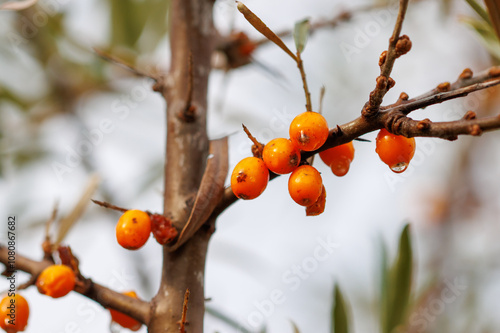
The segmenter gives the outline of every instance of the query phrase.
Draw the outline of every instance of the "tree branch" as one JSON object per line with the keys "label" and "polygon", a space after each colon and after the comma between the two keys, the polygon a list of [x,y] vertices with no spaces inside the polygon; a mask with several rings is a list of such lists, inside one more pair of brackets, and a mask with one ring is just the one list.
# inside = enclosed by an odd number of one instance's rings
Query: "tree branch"
{"label": "tree branch", "polygon": [[[106,308],[111,308],[123,313],[147,325],[150,320],[150,307],[149,303],[144,301],[127,296],[96,283],[89,279],[83,279],[78,281],[74,291],[79,293],[97,302]],[[16,269],[30,274],[35,278],[47,267],[54,264],[51,260],[35,261],[16,253],[15,263]],[[7,266],[8,263],[8,250],[4,245],[0,244],[0,262]]]}
{"label": "tree branch", "polygon": [[[419,121],[406,117],[409,113],[421,108],[440,103],[444,101],[466,96],[470,93],[500,84],[500,67],[492,67],[474,77],[470,69],[464,70],[455,83],[444,85],[448,87],[448,91],[441,91],[442,85],[410,100],[405,93],[400,94],[405,97],[390,105],[380,108],[381,112],[377,113],[373,118],[368,119],[362,116],[350,122],[331,129],[327,140],[321,148],[312,152],[302,152],[301,160],[304,160],[322,151],[351,141],[370,132],[386,127],[390,132],[409,137],[435,137],[450,140],[456,139],[457,135],[479,135],[486,131],[500,129],[500,116],[477,119],[470,117],[454,121],[434,123],[427,119]],[[225,191],[220,203],[211,216],[217,216],[238,200],[229,186]],[[271,180],[278,176],[273,174]]]}

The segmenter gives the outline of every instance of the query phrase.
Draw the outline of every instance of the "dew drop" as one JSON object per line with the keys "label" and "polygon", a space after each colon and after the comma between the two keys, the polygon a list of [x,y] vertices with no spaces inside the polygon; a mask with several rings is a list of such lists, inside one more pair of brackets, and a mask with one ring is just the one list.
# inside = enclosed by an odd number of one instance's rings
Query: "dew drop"
{"label": "dew drop", "polygon": [[390,167],[392,171],[396,173],[400,173],[404,172],[407,168],[408,167],[408,163],[404,162],[400,162],[400,163],[394,165]]}

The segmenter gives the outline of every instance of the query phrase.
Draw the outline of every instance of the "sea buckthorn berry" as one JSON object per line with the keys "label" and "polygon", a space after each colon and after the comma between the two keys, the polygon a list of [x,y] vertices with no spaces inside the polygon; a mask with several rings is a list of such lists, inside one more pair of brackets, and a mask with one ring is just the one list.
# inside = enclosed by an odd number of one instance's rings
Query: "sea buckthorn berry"
{"label": "sea buckthorn berry", "polygon": [[324,211],[326,203],[326,190],[323,184],[322,189],[322,191],[318,199],[315,203],[311,205],[306,207],[306,216],[316,216],[322,214]]}
{"label": "sea buckthorn berry", "polygon": [[307,165],[302,165],[297,168],[290,176],[288,184],[289,193],[293,200],[300,205],[305,206],[309,206],[315,203],[321,195],[322,189],[322,179],[320,174],[314,167]]}
{"label": "sea buckthorn berry", "polygon": [[393,172],[398,173],[405,171],[414,155],[415,149],[415,139],[389,133],[386,129],[381,129],[376,138],[376,151],[382,161],[390,167]]}
{"label": "sea buckthorn berry", "polygon": [[235,167],[231,176],[231,187],[234,194],[239,198],[248,200],[250,199],[254,199],[260,195],[265,189],[269,180],[269,172],[263,160],[256,157],[247,157],[240,161]]}
{"label": "sea buckthorn berry", "polygon": [[130,250],[136,250],[142,247],[146,243],[150,236],[151,230],[151,220],[149,216],[146,212],[139,210],[127,210],[120,218],[116,226],[116,235],[118,243],[123,247]]}
{"label": "sea buckthorn berry", "polygon": [[319,153],[320,157],[324,163],[330,167],[333,173],[337,176],[341,177],[345,175],[349,170],[350,164],[353,160],[355,151],[352,142],[347,143],[331,148]]}
{"label": "sea buckthorn berry", "polygon": [[319,148],[324,144],[328,137],[329,131],[328,125],[326,119],[320,114],[316,112],[307,111],[301,114],[300,114],[293,119],[290,125],[289,131],[290,139],[295,146],[304,151],[313,151]]}
{"label": "sea buckthorn berry", "polygon": [[29,307],[28,303],[25,298],[16,292],[16,293],[9,296],[5,294],[0,303],[0,327],[4,330],[9,333],[14,332],[24,331],[27,325],[29,316]]}
{"label": "sea buckthorn berry", "polygon": [[[111,316],[112,321],[116,323],[125,328],[129,329],[133,331],[137,331],[141,328],[142,324],[138,321],[133,318],[113,309],[109,309]],[[123,292],[122,294],[135,298],[138,298],[135,292],[133,291]]]}
{"label": "sea buckthorn berry", "polygon": [[76,279],[74,271],[69,267],[65,265],[51,265],[44,269],[37,278],[36,285],[40,293],[56,298],[62,297],[66,295],[74,289]]}
{"label": "sea buckthorn berry", "polygon": [[263,160],[269,170],[277,174],[288,174],[298,167],[301,158],[300,151],[289,139],[281,138],[276,138],[266,144],[263,151]]}

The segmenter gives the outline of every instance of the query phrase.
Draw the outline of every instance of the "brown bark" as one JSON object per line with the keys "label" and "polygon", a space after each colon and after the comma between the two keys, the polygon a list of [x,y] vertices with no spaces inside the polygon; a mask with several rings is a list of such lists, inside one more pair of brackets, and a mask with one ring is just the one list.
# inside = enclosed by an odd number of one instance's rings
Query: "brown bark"
{"label": "brown bark", "polygon": [[[170,71],[164,83],[163,95],[167,103],[167,131],[164,206],[164,214],[172,219],[177,229],[182,230],[188,220],[205,168],[209,144],[206,132],[206,120],[208,77],[211,69],[210,65],[211,55],[214,49],[215,32],[212,19],[213,0],[173,0],[171,6],[171,25],[170,36],[172,57]],[[204,275],[206,251],[211,232],[209,228],[202,227],[189,241],[174,252],[170,252],[166,246],[163,250],[163,264],[161,284],[159,290],[152,303],[152,315],[149,327],[150,333],[169,332],[178,332],[183,309],[184,294],[188,288],[191,293],[187,310],[188,331],[194,333],[203,333],[204,299]]]}

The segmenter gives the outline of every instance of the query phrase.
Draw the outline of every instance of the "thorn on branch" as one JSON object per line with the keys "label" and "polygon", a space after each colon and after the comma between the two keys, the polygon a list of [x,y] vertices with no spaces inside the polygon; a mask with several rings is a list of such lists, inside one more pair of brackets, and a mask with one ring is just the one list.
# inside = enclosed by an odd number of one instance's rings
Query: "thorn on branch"
{"label": "thorn on branch", "polygon": [[467,68],[463,70],[463,71],[460,75],[458,79],[460,80],[464,80],[469,79],[473,77],[473,73],[471,69],[469,68]]}
{"label": "thorn on branch", "polygon": [[188,123],[194,122],[196,118],[195,119],[196,107],[192,104],[193,88],[193,59],[192,54],[190,51],[188,62],[188,77],[187,96],[186,103],[184,109],[177,115],[180,119]]}
{"label": "thorn on branch", "polygon": [[179,322],[179,332],[181,333],[186,333],[185,326],[189,324],[188,323],[186,319],[187,316],[188,304],[189,299],[190,291],[189,289],[186,289],[186,293],[185,291],[183,306],[181,319]]}
{"label": "thorn on branch", "polygon": [[264,145],[261,143],[255,138],[244,124],[242,124],[243,129],[247,135],[249,139],[253,142],[252,148],[252,153],[255,157],[262,158],[262,152],[264,148]]}
{"label": "thorn on branch", "polygon": [[91,199],[92,202],[102,207],[115,210],[122,212],[125,212],[129,210],[129,209],[124,208],[113,205],[109,203],[97,200]]}

